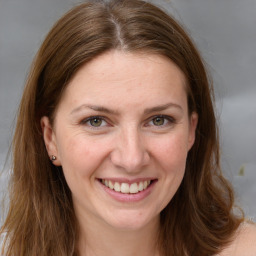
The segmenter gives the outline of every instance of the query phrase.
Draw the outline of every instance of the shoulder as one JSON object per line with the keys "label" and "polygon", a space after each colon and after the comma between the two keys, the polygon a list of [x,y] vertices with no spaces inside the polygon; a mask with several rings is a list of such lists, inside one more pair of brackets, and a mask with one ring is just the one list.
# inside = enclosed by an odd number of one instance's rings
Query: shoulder
{"label": "shoulder", "polygon": [[256,224],[247,222],[245,222],[240,225],[232,241],[229,246],[223,249],[219,256],[255,256],[256,254]]}

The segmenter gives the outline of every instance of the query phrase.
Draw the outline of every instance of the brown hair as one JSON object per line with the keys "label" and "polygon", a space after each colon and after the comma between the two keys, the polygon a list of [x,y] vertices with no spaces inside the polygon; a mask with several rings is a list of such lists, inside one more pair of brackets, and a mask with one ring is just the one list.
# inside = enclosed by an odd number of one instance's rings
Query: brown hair
{"label": "brown hair", "polygon": [[42,45],[32,66],[20,105],[13,145],[13,170],[11,178],[9,211],[1,232],[6,231],[5,255],[41,256],[76,255],[76,243],[78,238],[77,225],[70,192],[61,169],[51,164],[44,143],[40,123],[41,116],[48,116],[53,123],[54,112],[65,89],[70,80],[82,65],[99,55],[111,49],[118,49],[122,51],[152,53],[166,56],[183,71],[187,79],[188,102],[190,113],[195,110],[199,117],[195,143],[188,155],[184,179],[173,199],[161,213],[161,227],[159,245],[162,255],[201,255],[212,255],[219,252],[229,241],[242,220],[232,215],[233,193],[227,181],[222,176],[219,165],[219,153],[218,134],[212,100],[212,92],[203,63],[198,52],[184,30],[175,20],[160,9],[146,2],[139,0],[112,0],[108,1],[89,1],[74,8],[59,20],[49,33]]}

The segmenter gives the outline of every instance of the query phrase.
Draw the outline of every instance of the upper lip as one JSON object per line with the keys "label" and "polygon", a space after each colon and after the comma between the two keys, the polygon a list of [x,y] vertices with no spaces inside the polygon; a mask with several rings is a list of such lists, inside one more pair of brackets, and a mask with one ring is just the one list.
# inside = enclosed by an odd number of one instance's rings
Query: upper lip
{"label": "upper lip", "polygon": [[157,180],[157,178],[153,177],[144,177],[131,179],[125,178],[113,178],[105,177],[103,178],[98,179],[101,180],[106,180],[114,182],[125,183],[131,184],[136,183],[143,181],[148,181]]}

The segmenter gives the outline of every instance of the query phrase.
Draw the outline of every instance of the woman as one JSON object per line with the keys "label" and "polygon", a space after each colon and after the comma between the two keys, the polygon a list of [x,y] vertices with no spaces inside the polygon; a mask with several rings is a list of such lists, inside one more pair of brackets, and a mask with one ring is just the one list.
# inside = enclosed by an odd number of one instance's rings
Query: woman
{"label": "woman", "polygon": [[220,172],[218,136],[211,96],[212,91],[200,56],[184,30],[168,15],[153,5],[140,0],[113,0],[108,2],[100,1],[90,1],[74,8],[58,21],[46,38],[37,55],[25,88],[19,111],[16,130],[13,143],[13,170],[11,182],[9,211],[1,232],[5,232],[4,255],[155,255],[256,255],[254,241],[256,230],[253,224],[242,224],[244,219],[233,214],[233,191]]}

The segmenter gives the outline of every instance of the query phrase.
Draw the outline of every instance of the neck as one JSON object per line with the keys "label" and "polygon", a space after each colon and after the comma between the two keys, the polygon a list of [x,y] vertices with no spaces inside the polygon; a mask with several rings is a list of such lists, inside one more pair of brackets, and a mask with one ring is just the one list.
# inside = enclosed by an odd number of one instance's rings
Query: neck
{"label": "neck", "polygon": [[91,219],[89,223],[83,222],[83,225],[80,225],[80,236],[78,244],[79,254],[81,256],[103,256],[107,255],[116,256],[144,255],[151,256],[159,256],[157,245],[158,238],[159,224],[159,218],[157,218],[146,226],[137,230],[130,230],[118,229],[109,225],[105,223],[93,222]]}

